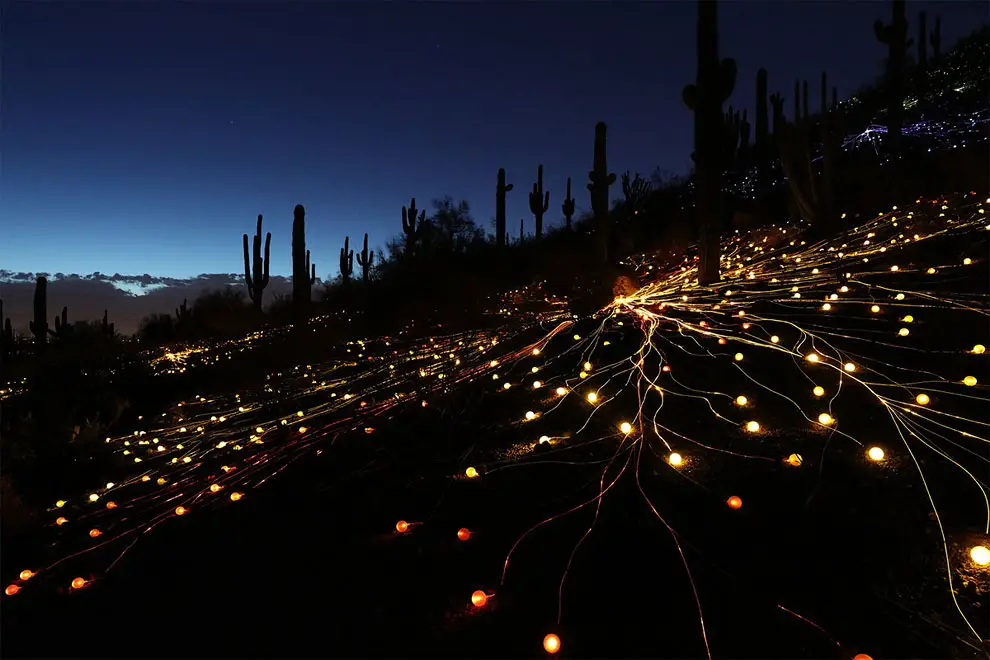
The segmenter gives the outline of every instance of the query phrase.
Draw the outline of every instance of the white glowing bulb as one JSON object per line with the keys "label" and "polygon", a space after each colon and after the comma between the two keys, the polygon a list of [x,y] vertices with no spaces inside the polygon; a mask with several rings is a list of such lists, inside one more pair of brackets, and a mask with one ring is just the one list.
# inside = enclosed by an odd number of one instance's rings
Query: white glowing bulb
{"label": "white glowing bulb", "polygon": [[593,403],[597,402],[598,398],[598,396],[596,392],[589,392],[586,397],[588,401],[588,402]]}
{"label": "white glowing bulb", "polygon": [[828,425],[832,424],[834,420],[830,414],[826,413],[821,413],[818,417],[818,421],[823,425]]}
{"label": "white glowing bulb", "polygon": [[626,422],[622,422],[619,427],[621,432],[627,435],[633,431],[633,427],[630,423]]}
{"label": "white glowing bulb", "polygon": [[930,397],[925,393],[917,394],[916,401],[919,405],[927,405],[930,401]]}
{"label": "white glowing bulb", "polygon": [[867,453],[868,457],[872,460],[878,462],[883,460],[885,456],[884,451],[879,447],[874,446],[869,449]]}
{"label": "white glowing bulb", "polygon": [[990,565],[990,549],[984,546],[975,546],[970,551],[970,556],[973,562],[981,566],[986,566]]}
{"label": "white glowing bulb", "polygon": [[683,458],[680,454],[675,452],[670,454],[668,458],[669,464],[673,466],[680,466],[683,462]]}
{"label": "white glowing bulb", "polygon": [[760,429],[760,425],[755,421],[751,421],[746,424],[746,430],[752,433],[757,433]]}
{"label": "white glowing bulb", "polygon": [[815,386],[813,390],[813,394],[817,397],[822,397],[825,393],[825,391],[823,387],[819,386]]}

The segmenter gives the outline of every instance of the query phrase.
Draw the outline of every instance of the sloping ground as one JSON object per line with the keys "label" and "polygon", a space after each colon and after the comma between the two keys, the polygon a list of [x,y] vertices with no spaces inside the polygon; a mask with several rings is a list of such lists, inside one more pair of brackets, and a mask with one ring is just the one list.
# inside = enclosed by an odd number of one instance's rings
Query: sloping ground
{"label": "sloping ground", "polygon": [[[272,375],[262,387],[184,403],[126,436],[108,439],[125,462],[112,474],[92,475],[92,491],[66,494],[49,512],[50,524],[25,547],[4,548],[3,641],[7,655],[527,655],[539,652],[545,634],[558,634],[562,653],[583,656],[847,657],[862,651],[877,657],[978,656],[990,591],[987,569],[970,559],[970,548],[990,545],[987,494],[988,274],[988,200],[960,194],[887,213],[823,243],[805,244],[799,227],[774,227],[737,234],[723,246],[725,280],[716,289],[698,287],[693,261],[667,268],[647,255],[635,260],[644,288],[589,318],[570,319],[555,311],[521,314],[500,330],[411,341],[396,339],[354,343],[349,358]],[[535,287],[506,300],[507,309],[543,296]],[[476,589],[489,596],[483,608],[470,605]]]}

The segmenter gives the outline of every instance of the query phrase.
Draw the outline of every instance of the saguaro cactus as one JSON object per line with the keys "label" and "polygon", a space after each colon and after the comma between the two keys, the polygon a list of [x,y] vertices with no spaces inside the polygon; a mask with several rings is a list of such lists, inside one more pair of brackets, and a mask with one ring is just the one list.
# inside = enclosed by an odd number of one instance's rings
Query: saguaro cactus
{"label": "saguaro cactus", "polygon": [[374,259],[374,253],[368,250],[368,234],[364,233],[363,249],[357,256],[357,261],[362,270],[362,279],[364,283],[369,283],[371,269]]}
{"label": "saguaro cactus", "polygon": [[183,325],[189,321],[191,317],[191,313],[187,306],[187,299],[184,299],[181,305],[175,309],[176,314],[177,324]]}
{"label": "saguaro cactus", "polygon": [[247,233],[243,234],[243,250],[245,273],[245,280],[249,297],[257,311],[261,312],[263,292],[269,283],[271,232],[266,234],[264,249],[264,256],[262,257],[261,247],[262,231],[262,215],[258,214],[257,227],[253,242],[253,269],[249,253],[249,241]]}
{"label": "saguaro cactus", "polygon": [[64,339],[70,335],[72,331],[72,326],[69,324],[67,316],[67,307],[63,306],[60,316],[54,317],[54,329],[49,329],[49,334],[54,337]]}
{"label": "saguaro cactus", "polygon": [[599,260],[607,265],[611,260],[610,248],[609,188],[616,180],[616,174],[608,172],[607,161],[607,125],[603,122],[597,122],[595,129],[593,168],[589,173],[589,181],[587,185],[591,199],[591,204],[595,219]]}
{"label": "saguaro cactus", "polygon": [[300,324],[304,323],[308,320],[311,301],[311,287],[314,279],[311,275],[310,255],[306,249],[305,232],[305,208],[301,205],[297,205],[293,211],[292,244],[293,311],[295,323]]}
{"label": "saguaro cactus", "polygon": [[543,165],[538,165],[538,173],[537,182],[533,184],[533,188],[529,195],[529,205],[535,219],[535,237],[538,239],[542,237],[543,229],[543,216],[548,211],[550,195],[549,190],[544,193],[543,186]]}
{"label": "saguaro cactus", "polygon": [[48,332],[47,313],[47,279],[44,277],[37,277],[33,303],[33,320],[29,322],[29,328],[34,337],[37,346],[42,347],[46,345]]}
{"label": "saguaro cactus", "polygon": [[115,324],[111,322],[108,322],[108,311],[109,310],[105,309],[101,325],[101,333],[108,337],[113,337],[115,334]]}
{"label": "saguaro cactus", "polygon": [[354,251],[349,249],[349,236],[345,238],[344,244],[339,253],[339,266],[340,276],[343,283],[348,283],[353,273]]}
{"label": "saguaro cactus", "polygon": [[914,42],[907,37],[908,27],[905,8],[905,0],[892,0],[892,16],[891,23],[885,24],[879,18],[874,24],[874,31],[877,39],[888,47],[888,53],[886,69],[886,88],[888,116],[886,142],[888,149],[894,154],[898,153],[903,126],[904,110],[904,92],[906,51]]}
{"label": "saguaro cactus", "polygon": [[15,338],[10,318],[4,317],[3,302],[0,298],[0,320],[3,324],[0,333],[0,356],[4,357],[9,356],[13,349],[15,342]]}
{"label": "saguaro cactus", "polygon": [[697,43],[697,83],[684,87],[683,98],[685,105],[694,112],[695,176],[696,208],[699,230],[699,250],[700,254],[699,281],[703,284],[710,284],[720,280],[720,228],[722,209],[722,184],[725,166],[722,105],[733,92],[737,68],[732,58],[720,59],[718,49],[718,10],[716,0],[698,0]]}
{"label": "saguaro cactus", "polygon": [[575,201],[571,196],[571,178],[568,176],[566,187],[566,197],[563,202],[561,207],[565,220],[565,226],[567,230],[571,230],[572,220],[575,210]]}
{"label": "saguaro cactus", "polygon": [[506,175],[504,168],[499,168],[497,178],[496,201],[496,243],[499,247],[503,247],[507,244],[506,215],[506,193],[513,189],[513,184],[505,184]]}
{"label": "saguaro cactus", "polygon": [[402,206],[402,227],[405,238],[405,245],[406,253],[411,255],[413,251],[426,214],[425,210],[421,212],[417,220],[416,198],[412,198],[409,207]]}

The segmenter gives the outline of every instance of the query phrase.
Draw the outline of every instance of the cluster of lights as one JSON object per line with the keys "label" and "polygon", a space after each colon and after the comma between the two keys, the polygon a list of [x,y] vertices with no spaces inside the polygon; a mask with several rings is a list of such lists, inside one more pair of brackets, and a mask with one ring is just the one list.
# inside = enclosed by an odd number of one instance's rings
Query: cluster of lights
{"label": "cluster of lights", "polygon": [[[982,257],[962,257],[955,263],[890,263],[906,248],[928,240],[966,240],[988,228],[986,199],[929,200],[879,216],[831,240],[808,245],[793,225],[731,235],[722,250],[723,282],[714,288],[698,285],[696,260],[688,259],[674,265],[650,264],[647,284],[637,293],[616,300],[596,315],[597,328],[583,333],[552,303],[529,317],[503,302],[502,313],[526,321],[500,333],[464,333],[415,342],[395,339],[352,343],[346,360],[320,365],[302,365],[267,379],[262,391],[188,401],[131,434],[106,440],[137,466],[86,495],[57,501],[52,513],[58,538],[101,537],[89,551],[135,540],[140,520],[184,517],[239,499],[301,456],[319,454],[337,434],[374,432],[373,419],[407,403],[412,414],[432,396],[472,383],[506,397],[527,397],[511,423],[533,439],[504,463],[541,459],[538,449],[557,453],[586,441],[615,440],[618,456],[653,450],[673,469],[688,473],[705,461],[706,445],[673,428],[677,415],[666,415],[665,400],[703,399],[724,431],[747,439],[758,454],[763,440],[779,431],[766,411],[776,405],[797,406],[810,432],[830,434],[861,446],[858,455],[882,474],[884,464],[913,462],[912,443],[945,447],[945,437],[957,446],[986,441],[977,422],[939,410],[942,401],[986,398],[978,378],[965,372],[909,379],[910,363],[890,365],[886,355],[917,350],[916,333],[901,333],[904,323],[921,327],[934,310],[977,316],[968,345],[945,347],[970,361],[977,374],[987,339],[985,306],[963,294],[941,295],[940,274],[966,272]],[[741,376],[731,393],[689,386],[681,373],[705,373],[705,364],[692,369],[691,360],[720,365]],[[884,412],[893,424],[888,428],[873,424],[859,434],[839,395]],[[5,592],[14,596],[37,576],[60,575],[71,564],[56,556],[42,568],[24,570]],[[630,355],[596,358],[595,350],[609,351],[611,333],[628,337],[628,328],[641,340]],[[464,482],[487,479],[503,465],[483,459],[454,476]],[[299,404],[296,415],[272,417],[259,395],[279,395],[281,405]],[[767,458],[799,470],[807,464],[801,453],[789,449]],[[525,336],[549,318],[556,325],[537,341],[512,349]],[[976,544],[967,554],[974,566],[990,566],[990,549]],[[746,493],[718,493],[718,505],[741,510]],[[470,594],[471,608],[484,609],[497,592],[479,589]],[[803,382],[798,390],[768,382],[759,370],[767,365],[785,382]],[[635,415],[620,417],[616,401],[636,393]],[[547,653],[558,653],[562,642],[556,634],[547,634],[542,644]],[[408,534],[424,522],[397,521],[395,534]],[[843,318],[871,326],[867,335],[843,326]],[[75,577],[68,581],[74,590],[88,587],[95,580]],[[455,534],[462,543],[472,539],[474,531],[461,527]],[[927,283],[924,289],[903,283],[908,276]],[[128,503],[128,525],[116,509]],[[73,563],[92,555],[76,552]],[[586,417],[575,427],[574,414]]]}

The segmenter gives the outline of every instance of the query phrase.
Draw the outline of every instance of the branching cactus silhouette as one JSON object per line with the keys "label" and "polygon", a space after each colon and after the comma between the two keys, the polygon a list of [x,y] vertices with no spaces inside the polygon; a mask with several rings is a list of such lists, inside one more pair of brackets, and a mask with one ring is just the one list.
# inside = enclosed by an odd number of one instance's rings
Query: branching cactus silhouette
{"label": "branching cactus silhouette", "polygon": [[247,234],[243,234],[243,252],[245,272],[245,280],[249,299],[251,300],[255,309],[260,312],[262,306],[263,292],[269,283],[271,232],[266,233],[264,248],[264,255],[262,256],[261,246],[262,232],[262,217],[260,213],[257,218],[257,228],[253,240],[253,261],[249,252],[249,238]]}
{"label": "branching cactus silhouette", "polygon": [[405,238],[405,246],[406,254],[411,255],[415,247],[416,242],[420,235],[426,216],[426,211],[424,210],[417,216],[416,200],[412,197],[409,207],[402,206],[402,227]]}
{"label": "branching cactus silhouette", "polygon": [[292,264],[293,308],[295,323],[300,324],[308,320],[311,301],[311,287],[315,280],[315,267],[310,262],[310,254],[306,248],[305,225],[305,208],[301,205],[297,205],[294,209],[293,215],[292,238]]}
{"label": "branching cactus silhouette", "polygon": [[568,176],[566,187],[566,196],[561,207],[565,220],[565,229],[570,230],[572,226],[572,218],[575,212],[575,201],[571,196],[571,178]]}
{"label": "branching cactus silhouette", "polygon": [[357,256],[357,263],[361,266],[362,274],[362,280],[366,285],[370,280],[370,274],[375,255],[368,247],[368,234],[365,232],[363,242],[363,249]]}
{"label": "branching cactus silhouette", "polygon": [[349,237],[345,237],[344,246],[340,248],[339,259],[339,268],[341,280],[345,284],[349,282],[353,273],[354,257],[354,251],[349,248]]}
{"label": "branching cactus silhouette", "polygon": [[507,242],[506,211],[506,193],[513,189],[513,184],[505,184],[506,174],[504,168],[499,168],[497,178],[496,201],[496,229],[497,245],[501,247],[505,246]]}
{"label": "branching cactus silhouette", "polygon": [[609,187],[616,182],[616,174],[608,172],[607,161],[606,143],[607,127],[604,122],[598,122],[595,129],[593,168],[589,173],[589,182],[587,186],[590,193],[592,209],[594,213],[597,237],[598,258],[604,265],[611,262],[609,231],[610,227],[609,208]]}
{"label": "branching cactus silhouette", "polygon": [[543,216],[548,211],[550,195],[549,191],[544,192],[543,187],[543,165],[538,165],[538,173],[537,182],[533,184],[533,188],[529,195],[529,205],[535,219],[535,236],[538,240],[542,237],[543,229]]}

